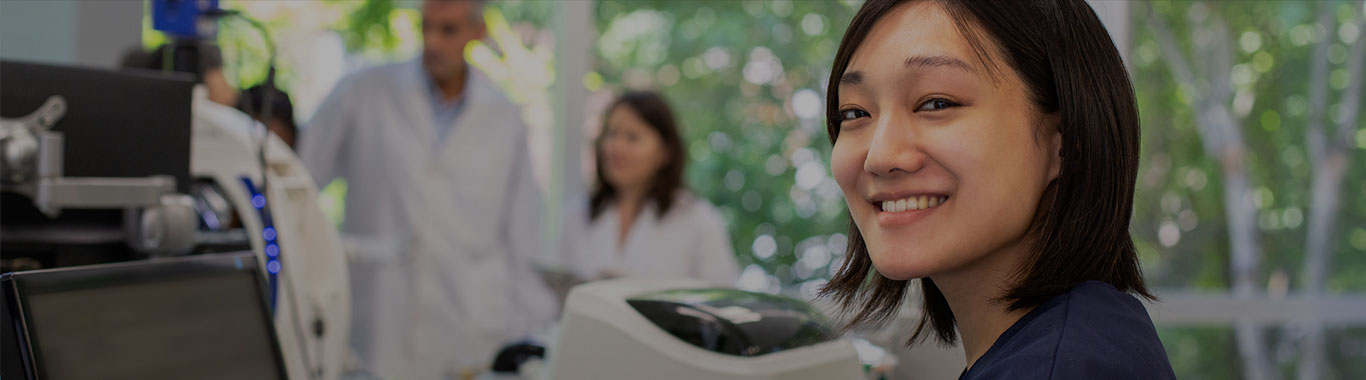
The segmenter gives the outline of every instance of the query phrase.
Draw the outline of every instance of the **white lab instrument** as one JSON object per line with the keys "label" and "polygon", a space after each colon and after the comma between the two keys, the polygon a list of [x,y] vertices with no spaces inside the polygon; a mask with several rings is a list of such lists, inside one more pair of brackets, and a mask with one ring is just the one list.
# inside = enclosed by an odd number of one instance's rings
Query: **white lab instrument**
{"label": "white lab instrument", "polygon": [[[336,230],[322,212],[317,201],[318,192],[306,169],[284,142],[272,134],[264,144],[265,179],[264,207],[269,213],[258,212],[260,199],[251,190],[260,191],[262,180],[258,134],[252,128],[264,128],[239,111],[210,101],[204,88],[199,85],[195,91],[191,148],[191,173],[197,178],[206,178],[219,185],[221,197],[231,204],[249,237],[252,250],[267,264],[274,255],[279,255],[277,299],[274,318],[282,352],[290,379],[337,379],[348,351],[347,338],[350,322],[350,292],[345,254]],[[266,232],[267,222],[265,215],[269,215],[271,232]],[[269,245],[267,240],[277,240],[275,248]]]}
{"label": "white lab instrument", "polygon": [[859,358],[851,342],[840,338],[825,326],[819,314],[803,302],[785,297],[727,289],[706,288],[706,283],[687,280],[664,281],[627,278],[590,283],[574,288],[570,293],[558,332],[549,351],[545,378],[562,380],[585,379],[715,379],[719,380],[786,379],[859,379],[865,376]]}

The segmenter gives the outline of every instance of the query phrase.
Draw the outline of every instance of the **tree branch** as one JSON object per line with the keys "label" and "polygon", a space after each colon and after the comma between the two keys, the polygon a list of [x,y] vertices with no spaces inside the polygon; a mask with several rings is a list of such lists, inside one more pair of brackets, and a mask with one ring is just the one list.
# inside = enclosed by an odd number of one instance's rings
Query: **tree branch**
{"label": "tree branch", "polygon": [[1233,97],[1233,88],[1230,75],[1234,64],[1233,59],[1234,38],[1230,38],[1227,24],[1221,15],[1216,13],[1209,16],[1210,20],[1204,25],[1203,36],[1205,40],[1201,41],[1202,51],[1210,53],[1210,59],[1205,60],[1208,67],[1210,86],[1210,98],[1215,104],[1226,105]]}
{"label": "tree branch", "polygon": [[1324,115],[1327,104],[1328,87],[1327,87],[1329,66],[1327,58],[1328,49],[1331,44],[1331,26],[1333,22],[1333,15],[1331,3],[1325,2],[1318,2],[1319,10],[1317,21],[1318,30],[1324,33],[1316,44],[1311,59],[1309,93],[1309,105],[1306,129],[1306,137],[1307,149],[1312,161],[1321,160],[1325,153]]}
{"label": "tree branch", "polygon": [[1146,3],[1148,11],[1147,20],[1155,36],[1156,41],[1169,66],[1178,81],[1189,84],[1193,86],[1196,82],[1189,60],[1185,57],[1165,22],[1156,12],[1151,3]]}
{"label": "tree branch", "polygon": [[[1224,20],[1216,15],[1195,37],[1196,51],[1211,51],[1214,55],[1204,62],[1210,84],[1206,94],[1190,93],[1185,95],[1197,97],[1192,105],[1199,117],[1196,123],[1205,153],[1219,161],[1223,184],[1223,201],[1228,224],[1231,262],[1232,290],[1236,297],[1253,297],[1258,291],[1257,279],[1261,257],[1256,220],[1256,211],[1248,196],[1251,186],[1245,162],[1245,144],[1242,138],[1240,121],[1230,110],[1232,91],[1229,78],[1232,67],[1232,43]],[[1242,359],[1242,377],[1254,380],[1274,379],[1278,376],[1269,367],[1262,327],[1251,321],[1238,321],[1234,325],[1239,354]],[[1149,3],[1147,20],[1168,66],[1176,79],[1195,91],[1200,91],[1195,73],[1167,25]]]}
{"label": "tree branch", "polygon": [[1201,141],[1205,152],[1212,156],[1216,156],[1220,146],[1224,143],[1216,131],[1211,130],[1211,124],[1205,111],[1213,101],[1199,92],[1199,83],[1189,61],[1186,57],[1166,23],[1158,14],[1151,3],[1147,3],[1148,14],[1146,20],[1152,32],[1167,65],[1183,91],[1187,89],[1191,92],[1183,94],[1192,102],[1191,106],[1196,112],[1197,118],[1196,127],[1202,137]]}
{"label": "tree branch", "polygon": [[[1310,294],[1321,292],[1329,271],[1333,233],[1336,228],[1335,220],[1339,209],[1343,180],[1349,164],[1348,155],[1351,149],[1352,134],[1360,108],[1361,74],[1363,62],[1363,49],[1366,45],[1366,38],[1359,37],[1352,47],[1348,63],[1350,83],[1341,95],[1341,121],[1336,126],[1335,142],[1325,141],[1324,116],[1327,100],[1327,73],[1326,50],[1332,39],[1332,6],[1320,3],[1319,27],[1327,32],[1318,43],[1312,65],[1311,94],[1311,111],[1307,134],[1314,175],[1310,192],[1309,218],[1306,231],[1305,261],[1301,277],[1302,291]],[[1320,321],[1310,320],[1302,327],[1304,339],[1300,341],[1300,358],[1297,372],[1300,379],[1317,379],[1322,377],[1325,364],[1325,336]],[[1355,23],[1361,28],[1363,22],[1358,19]]]}

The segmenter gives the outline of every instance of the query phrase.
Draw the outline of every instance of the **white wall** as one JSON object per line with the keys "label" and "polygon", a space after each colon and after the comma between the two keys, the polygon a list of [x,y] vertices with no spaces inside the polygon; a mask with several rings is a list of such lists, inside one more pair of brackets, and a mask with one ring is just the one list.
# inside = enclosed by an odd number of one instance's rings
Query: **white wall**
{"label": "white wall", "polygon": [[112,68],[117,66],[124,52],[128,49],[140,45],[144,1],[140,0],[1,0],[0,5],[0,58],[4,59]]}

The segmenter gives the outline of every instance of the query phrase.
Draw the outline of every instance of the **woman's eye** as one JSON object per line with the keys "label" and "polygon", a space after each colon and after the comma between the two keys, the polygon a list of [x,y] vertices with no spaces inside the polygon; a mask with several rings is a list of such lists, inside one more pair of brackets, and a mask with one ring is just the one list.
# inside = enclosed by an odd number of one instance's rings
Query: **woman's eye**
{"label": "woman's eye", "polygon": [[840,111],[840,115],[841,121],[847,121],[857,119],[863,117],[870,117],[871,115],[866,111],[858,109],[848,109]]}
{"label": "woman's eye", "polygon": [[959,106],[958,104],[948,100],[940,98],[934,98],[922,103],[917,109],[917,111],[937,111]]}

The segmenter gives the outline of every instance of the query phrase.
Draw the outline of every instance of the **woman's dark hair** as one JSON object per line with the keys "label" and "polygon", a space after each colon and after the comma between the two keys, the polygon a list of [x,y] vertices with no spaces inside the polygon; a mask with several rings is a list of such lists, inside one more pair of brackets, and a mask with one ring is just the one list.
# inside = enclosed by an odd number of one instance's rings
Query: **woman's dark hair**
{"label": "woman's dark hair", "polygon": [[[648,192],[648,198],[655,203],[660,217],[666,214],[674,203],[675,193],[684,186],[683,175],[686,162],[686,154],[673,112],[664,98],[655,92],[645,91],[632,91],[622,95],[608,107],[604,115],[610,115],[613,110],[623,106],[628,107],[641,117],[650,128],[659,135],[663,148],[667,150],[668,162],[655,174],[652,185]],[[607,135],[607,116],[604,116],[602,132],[594,144],[597,172],[595,185],[590,201],[590,219],[595,220],[617,196],[617,191],[605,178],[602,143]]]}
{"label": "woman's dark hair", "polygon": [[[979,60],[987,64],[996,55],[1023,80],[1035,109],[1059,116],[1061,170],[1057,179],[1050,183],[1028,235],[1033,244],[1028,263],[1017,272],[1018,282],[1000,299],[1013,311],[1037,306],[1085,281],[1096,280],[1111,284],[1119,290],[1154,299],[1145,286],[1129,229],[1139,150],[1139,120],[1132,87],[1119,54],[1100,20],[1083,0],[928,0],[942,7],[954,20],[961,35],[974,47]],[[822,291],[848,310],[858,307],[848,325],[885,322],[898,311],[910,282],[887,279],[874,270],[864,241],[856,226],[851,223],[846,260]],[[868,0],[855,15],[840,44],[828,84],[827,128],[832,144],[840,136],[838,83],[854,54],[879,19],[905,0]],[[921,278],[924,314],[907,345],[933,335],[944,345],[957,341],[955,317],[944,296],[930,278]]]}

